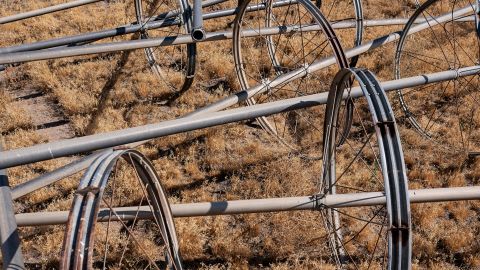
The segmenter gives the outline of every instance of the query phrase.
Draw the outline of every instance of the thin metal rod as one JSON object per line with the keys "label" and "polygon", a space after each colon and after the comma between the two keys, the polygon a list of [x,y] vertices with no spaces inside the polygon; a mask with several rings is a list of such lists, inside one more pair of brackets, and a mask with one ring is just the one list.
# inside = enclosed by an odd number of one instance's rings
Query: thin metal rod
{"label": "thin metal rod", "polygon": [[[190,35],[180,35],[173,37],[167,37],[128,41],[100,44],[68,48],[64,48],[42,51],[36,51],[25,53],[13,53],[0,55],[0,64],[8,64],[60,58],[118,51],[139,49],[151,47],[175,45],[193,43],[194,41]],[[396,41],[400,36],[400,31],[386,36],[376,39],[361,46],[356,47],[347,51],[347,57],[352,57],[361,54],[385,44]],[[469,7],[468,7],[437,17],[428,22],[417,25],[410,30],[408,34],[412,34],[428,28],[434,25],[459,17],[473,10]],[[253,37],[261,35],[274,35],[280,33],[298,32],[298,27],[272,27],[259,30],[247,30],[242,32],[242,37]],[[232,31],[222,31],[220,32],[207,33],[205,39],[201,42],[223,40],[232,38]],[[322,59],[315,62],[309,67],[309,71],[311,72],[335,63],[334,57]],[[307,26],[302,28],[303,31],[315,31],[320,29],[318,25]]]}
{"label": "thin metal rod", "polygon": [[[317,195],[298,197],[291,197],[245,200],[176,204],[171,205],[172,213],[174,217],[189,217],[256,213],[307,210],[316,210],[327,207],[334,208],[361,207],[380,205],[385,204],[385,195],[381,192],[369,192],[367,193],[335,194],[336,195]],[[480,186],[443,188],[409,190],[410,203],[424,203],[454,201],[475,200],[480,200]],[[17,214],[15,217],[19,226],[33,226],[65,224],[68,218],[68,211],[58,211],[56,212],[42,212]],[[128,207],[114,208],[116,213],[124,220],[133,220],[137,215],[137,219],[148,219],[152,217],[150,210],[148,206],[144,206],[137,212],[138,207]],[[108,221],[111,218],[109,209],[102,209],[99,213],[98,220],[102,222]]]}
{"label": "thin metal rod", "polygon": [[31,11],[0,18],[0,24],[4,24],[13,22],[25,19],[39,16],[59,11],[73,8],[93,3],[98,2],[103,0],[78,0],[74,1],[65,3],[44,8]]}
{"label": "thin metal rod", "polygon": [[[17,229],[12,198],[7,174],[6,170],[0,170],[0,238],[2,257],[2,261],[3,269],[25,269],[23,257],[21,249],[21,244]],[[0,153],[3,149],[2,142],[0,139]]]}
{"label": "thin metal rod", "polygon": [[[326,104],[328,92],[316,94],[245,107],[222,111],[190,116],[148,125],[81,137],[16,149],[4,152],[0,160],[0,168],[5,168],[82,153],[136,142],[209,127],[266,116],[297,109]],[[425,84],[458,78],[460,76],[468,76],[480,73],[480,65],[471,67],[406,78],[396,81],[392,81],[382,85],[386,91],[396,88]],[[362,91],[358,88],[353,88],[350,97],[357,97],[362,96]],[[235,95],[240,101],[245,94],[244,91]]]}

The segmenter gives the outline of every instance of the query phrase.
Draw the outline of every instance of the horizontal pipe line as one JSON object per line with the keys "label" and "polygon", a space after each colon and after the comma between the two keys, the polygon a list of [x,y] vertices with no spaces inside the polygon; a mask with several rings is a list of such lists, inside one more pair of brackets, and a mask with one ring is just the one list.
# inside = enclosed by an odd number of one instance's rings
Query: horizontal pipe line
{"label": "horizontal pipe line", "polygon": [[[0,64],[8,64],[43,60],[84,55],[146,48],[151,47],[175,45],[193,43],[193,38],[189,35],[180,35],[175,37],[167,37],[109,43],[56,49],[45,51],[34,51],[26,53],[19,52],[0,55]],[[434,21],[427,22],[417,25],[410,30],[410,33],[418,32],[431,26],[442,22],[447,21],[451,18],[456,18],[470,12],[471,8],[467,7],[448,14],[437,17]],[[299,31],[297,27],[272,27],[259,30],[246,30],[242,32],[242,37],[252,37],[260,35],[274,35],[280,33],[286,33],[294,31]],[[399,38],[399,33],[393,33],[393,34],[376,39],[364,45],[354,48],[357,55],[370,49],[379,47],[381,45],[395,41]],[[205,39],[200,42],[224,40],[232,38],[232,31],[218,31],[220,32],[207,33]],[[304,31],[314,31],[320,29],[317,25],[303,27]],[[354,55],[347,55],[347,57],[353,57]]]}
{"label": "horizontal pipe line", "polygon": [[0,24],[4,24],[13,22],[25,19],[43,15],[59,11],[77,7],[97,2],[101,1],[103,0],[78,0],[48,7],[31,11],[13,15],[0,18]]}
{"label": "horizontal pipe line", "polygon": [[[163,13],[155,17],[148,18],[146,19],[147,23],[140,25],[136,22],[130,24],[117,27],[117,28],[98,31],[57,38],[25,44],[0,48],[0,54],[19,52],[31,51],[51,48],[87,42],[96,41],[107,38],[130,34],[138,32],[143,28],[148,29],[156,29],[180,24],[180,19],[174,18],[180,14],[180,10],[173,10],[166,13]],[[223,1],[223,0],[209,0],[202,2],[202,7],[207,7]],[[211,14],[215,12],[205,14],[206,17]],[[281,0],[286,1],[288,0]]]}
{"label": "horizontal pipe line", "polygon": [[[87,33],[41,41],[32,43],[0,48],[0,54],[14,53],[21,52],[32,51],[69,45],[87,42],[96,41],[107,38],[135,33],[143,29],[151,30],[178,25],[182,22],[175,17],[179,15],[179,11],[172,11],[152,18],[153,20],[147,19],[147,23],[140,25],[135,22],[128,25],[124,25],[116,28]],[[203,19],[207,20],[229,15],[234,15],[237,9],[232,9],[224,11],[217,11],[204,14]],[[290,0],[281,0],[274,3],[274,7],[280,7],[292,2]],[[250,6],[248,12],[258,10],[265,6],[264,4]],[[201,7],[207,7],[219,1],[215,0],[204,1]],[[212,32],[211,34],[223,36],[226,31],[220,32]],[[186,38],[190,35],[183,35],[178,37]],[[192,39],[189,42],[190,43],[197,42]]]}
{"label": "horizontal pipe line", "polygon": [[[12,195],[13,199],[18,199],[36,190],[46,186],[66,177],[74,174],[88,167],[94,159],[102,153],[94,153],[82,158],[79,160],[25,182],[12,188]],[[474,75],[480,73],[480,66],[467,68],[457,71],[449,71],[423,76],[410,77],[397,80],[382,82],[381,84],[385,91],[398,90],[398,89],[412,87],[441,81],[450,78],[454,79],[460,76],[465,76]],[[145,143],[143,142],[138,142],[128,146],[130,147],[135,147]],[[356,94],[361,93],[358,88],[354,88],[352,93]]]}
{"label": "horizontal pipe line", "polygon": [[[333,56],[318,59],[306,68],[301,68],[284,74],[276,78],[270,82],[262,85],[255,86],[242,92],[242,95],[232,95],[217,101],[209,105],[199,109],[189,114],[189,115],[198,115],[207,112],[213,112],[225,109],[269,89],[271,87],[277,86],[283,83],[287,83],[292,80],[300,76],[315,72],[322,69],[330,66],[336,64],[336,58]],[[401,32],[395,32],[388,35],[366,42],[361,45],[345,51],[345,55],[349,58],[354,57],[375,49],[379,47],[395,41],[399,39],[401,35]],[[452,18],[458,18],[471,11],[471,7],[467,7],[448,14],[442,15],[433,20],[416,25],[409,30],[408,35],[418,32],[435,25],[449,20]]]}
{"label": "horizontal pipe line", "polygon": [[[372,27],[387,26],[404,25],[408,22],[409,18],[394,18],[392,19],[366,19],[362,20],[363,27]],[[345,20],[341,21],[331,22],[332,28],[336,29],[355,28],[356,26],[356,20]],[[471,22],[475,21],[474,15],[460,18],[453,20],[456,22]],[[423,19],[416,19],[415,24],[423,23],[427,20]]]}
{"label": "horizontal pipe line", "polygon": [[[107,148],[189,131],[265,116],[297,109],[326,104],[328,92],[304,96],[251,106],[187,117],[146,125],[103,133],[36,145],[28,147],[5,151],[0,158],[0,169],[46,160]],[[468,76],[480,73],[480,65],[471,67],[406,78],[382,83],[385,91],[393,90],[402,87],[408,87],[458,78],[460,76]],[[358,87],[351,90],[351,97],[362,97],[362,92]],[[241,98],[245,91],[236,94]]]}
{"label": "horizontal pipe line", "polygon": [[[0,55],[0,64],[9,64],[36,61],[94,54],[140,49],[152,47],[177,45],[193,43],[195,42],[190,35],[178,35],[180,36],[165,37],[116,42],[65,48],[58,48],[58,49],[10,53]],[[262,28],[260,31],[256,30],[247,30],[243,31],[243,37],[251,37],[261,35],[274,35],[280,33],[288,33],[299,29],[295,27],[287,27],[287,29],[280,27],[270,27],[268,28]],[[205,39],[197,42],[219,41],[232,38],[232,31],[220,31],[207,33]],[[317,25],[304,27],[304,31],[316,31],[321,28]]]}
{"label": "horizontal pipe line", "polygon": [[[140,31],[143,28],[153,30],[180,24],[180,20],[173,18],[178,15],[178,11],[174,11],[158,16],[154,20],[150,20],[144,25],[139,25],[134,23],[117,27],[116,28],[58,38],[31,43],[0,48],[0,54],[30,51],[38,50],[75,44],[86,42],[96,41],[107,38],[135,33]],[[409,20],[400,18],[398,19],[383,19],[363,20],[363,27],[372,27],[398,25],[404,25]],[[237,9],[228,9],[226,10],[216,11],[204,14],[203,17],[204,20],[216,19],[221,17],[235,15]],[[356,27],[357,20],[345,20],[341,21],[332,22],[332,29],[347,29]],[[274,5],[281,6],[292,1],[289,0],[276,1]],[[467,17],[455,21],[475,21],[474,15]],[[253,6],[248,10],[253,11],[260,9],[259,5]],[[203,7],[209,6],[210,2],[204,1]],[[224,36],[224,32],[212,32]],[[424,22],[423,18],[416,23]],[[197,42],[193,40],[191,42]]]}
{"label": "horizontal pipe line", "polygon": [[[309,196],[276,198],[245,200],[176,204],[171,205],[172,213],[174,217],[190,217],[255,213],[307,210],[316,210],[324,208],[339,208],[372,206],[385,204],[386,199],[383,192],[366,192],[364,193],[358,193],[327,195],[317,195]],[[409,190],[410,203],[424,203],[454,201],[471,200],[476,200],[480,199],[480,186],[466,187],[441,188]],[[42,212],[17,214],[16,218],[18,226],[34,226],[64,224],[68,221],[68,211],[58,211],[56,212]],[[115,211],[122,220],[132,220],[136,217],[139,219],[148,219],[153,217],[148,206],[141,206],[137,216],[137,207],[128,207],[114,208]],[[110,216],[110,209],[101,209],[98,218],[99,221],[103,222],[116,219],[115,215]]]}

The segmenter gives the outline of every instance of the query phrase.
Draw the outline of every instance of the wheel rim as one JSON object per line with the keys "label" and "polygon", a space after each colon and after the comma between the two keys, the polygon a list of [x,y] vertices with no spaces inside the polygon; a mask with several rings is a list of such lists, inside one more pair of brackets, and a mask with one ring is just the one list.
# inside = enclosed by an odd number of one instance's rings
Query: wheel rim
{"label": "wheel rim", "polygon": [[[320,189],[322,194],[335,194],[377,191],[384,192],[387,199],[387,206],[371,206],[339,210],[332,207],[320,210],[321,216],[327,230],[333,259],[339,268],[360,269],[410,269],[411,251],[410,211],[406,176],[402,150],[393,114],[385,94],[373,74],[367,70],[351,69],[342,71],[336,76],[329,95],[325,125],[323,171]],[[343,94],[350,96],[352,77],[361,86],[364,96],[353,101],[353,110],[352,127],[343,145],[337,148],[336,139],[338,133],[336,123],[342,106],[346,106],[342,99]]]}
{"label": "wheel rim", "polygon": [[[395,60],[395,79],[417,75],[461,68],[478,64],[480,43],[476,34],[476,25],[474,21],[456,21],[452,18],[474,16],[475,1],[431,1],[424,3],[410,19],[405,27],[397,48]],[[478,114],[477,105],[480,97],[475,87],[479,82],[479,76],[461,77],[454,80],[438,83],[434,83],[423,87],[411,88],[398,91],[398,100],[394,107],[400,107],[412,126],[422,135],[455,152],[466,152],[473,149],[478,149],[480,140]],[[416,20],[431,20],[431,25],[427,29],[414,34],[408,35]],[[437,24],[437,16],[447,14],[447,21]],[[458,16],[453,12],[467,6],[467,11]]]}
{"label": "wheel rim", "polygon": [[[161,86],[165,92],[172,95],[168,98],[172,100],[177,98],[191,87],[194,79],[195,72],[196,50],[196,43],[171,46],[150,48],[144,49],[148,64],[161,83]],[[165,25],[157,29],[143,29],[140,38],[145,39],[160,37],[173,37],[188,33],[191,27],[187,12],[184,11],[190,9],[188,3],[176,0],[136,0],[135,4],[137,20],[144,26],[148,23],[155,21],[155,16],[162,12],[167,12],[180,13],[175,16],[167,16],[164,20]]]}
{"label": "wheel rim", "polygon": [[[353,46],[353,47],[360,46],[362,42],[364,29],[363,24],[363,9],[361,0],[348,1],[344,0],[322,0],[319,8],[330,22],[339,22],[349,20],[355,20],[355,27],[352,29],[342,29],[335,32],[343,45],[348,47]],[[359,59],[359,55],[350,58],[349,67],[355,67]]]}
{"label": "wheel rim", "polygon": [[[175,269],[182,269],[182,265],[173,220],[167,199],[152,165],[146,158],[137,151],[129,150],[123,150],[105,154],[98,158],[84,175],[75,196],[66,231],[61,265],[63,269],[88,269],[100,267],[104,268],[136,268],[159,269],[159,265]],[[113,208],[131,206],[130,220],[121,220],[121,215]],[[97,222],[96,218],[101,208],[109,214],[103,217],[105,222]],[[150,219],[148,213],[153,213]]]}
{"label": "wheel rim", "polygon": [[[267,84],[277,76],[310,66],[315,60],[332,54],[336,56],[338,65],[327,68],[319,72],[309,73],[301,78],[277,87],[269,87],[267,91],[256,95],[247,101],[249,105],[322,92],[328,90],[322,82],[329,81],[329,76],[335,75],[338,66],[345,68],[348,64],[338,41],[329,24],[317,8],[309,1],[291,1],[289,4],[278,7],[275,2],[269,1],[265,3],[266,8],[260,11],[245,13],[249,5],[261,4],[254,1],[245,1],[241,6],[236,18],[233,32],[234,54],[236,70],[242,90],[258,84]],[[313,149],[320,142],[323,131],[320,123],[311,121],[324,113],[319,107],[305,110],[279,114],[274,116],[258,118],[258,122],[265,130],[276,138],[283,144],[294,150],[299,150],[309,157],[318,157]],[[262,35],[252,38],[241,38],[241,32],[248,30],[258,32],[257,28],[268,27],[274,27],[282,29],[306,29],[313,26],[318,28],[314,31],[298,31],[283,33],[271,36]]]}

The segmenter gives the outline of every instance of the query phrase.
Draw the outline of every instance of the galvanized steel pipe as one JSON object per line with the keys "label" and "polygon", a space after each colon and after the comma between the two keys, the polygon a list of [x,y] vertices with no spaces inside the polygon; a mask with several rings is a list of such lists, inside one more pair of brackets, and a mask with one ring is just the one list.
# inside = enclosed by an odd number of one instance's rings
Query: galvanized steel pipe
{"label": "galvanized steel pipe", "polygon": [[[328,92],[282,100],[251,106],[175,119],[163,122],[81,137],[16,149],[4,152],[0,160],[0,168],[6,168],[71,155],[117,146],[179,133],[204,128],[250,119],[317,105],[326,104]],[[381,84],[385,91],[442,81],[480,73],[480,65],[465,68],[406,78]],[[362,91],[358,88],[353,88],[350,97],[358,97],[362,95]],[[235,95],[239,100],[246,95],[244,91]]]}
{"label": "galvanized steel pipe", "polygon": [[[181,13],[177,10],[146,19],[147,23],[140,25],[136,22],[110,29],[64,37],[24,44],[0,48],[0,54],[39,50],[44,49],[68,45],[95,41],[107,38],[139,32],[142,28],[147,29],[156,29],[180,24],[182,22],[176,17]],[[219,17],[233,15],[236,13],[236,9],[227,9],[229,10],[216,11],[204,14],[203,17],[204,20],[217,18]],[[209,0],[202,2],[202,7],[207,7],[225,0]],[[288,0],[282,0],[274,2],[274,7],[281,7],[292,2]],[[266,8],[264,4],[258,4],[251,7],[247,10],[252,11]]]}
{"label": "galvanized steel pipe", "polygon": [[4,24],[25,19],[47,14],[59,11],[77,7],[97,2],[101,1],[103,0],[79,0],[65,3],[44,8],[31,11],[0,18],[0,24]]}
{"label": "galvanized steel pipe", "polygon": [[[36,51],[25,53],[12,53],[0,55],[0,64],[8,64],[60,58],[67,57],[110,52],[139,49],[151,47],[185,44],[194,42],[190,35],[180,35],[175,37],[168,37],[129,41],[83,46],[68,48],[62,48],[44,51]],[[356,47],[346,51],[347,57],[352,57],[363,53],[399,39],[400,33],[391,33],[393,34],[378,38],[361,46]],[[470,6],[447,14],[440,16],[429,21],[415,26],[410,30],[409,35],[414,33],[443,22],[459,17],[471,11]],[[293,31],[298,31],[298,27],[286,27],[288,28],[271,27],[258,30],[249,30],[242,32],[244,37],[252,37],[260,35],[272,35],[280,33],[287,33]],[[207,33],[204,41],[215,41],[228,39],[232,38],[232,31],[223,31],[221,32]],[[330,57],[325,59],[321,59],[313,63],[309,68],[309,73],[335,63],[334,57]],[[312,31],[320,29],[318,25],[303,27],[303,31]]]}
{"label": "galvanized steel pipe", "polygon": [[[276,198],[245,200],[176,204],[171,205],[172,213],[174,217],[188,217],[253,213],[274,212],[302,210],[315,210],[323,207],[338,208],[372,206],[385,204],[385,195],[381,192],[370,192],[366,193],[337,194],[333,195],[315,195],[309,196]],[[410,203],[425,203],[470,200],[480,200],[480,186],[465,187],[441,188],[409,190]],[[65,224],[68,218],[68,211],[59,211],[55,212],[42,212],[17,214],[16,218],[18,226],[37,226],[46,225]],[[123,207],[121,208],[115,208],[116,213],[124,220],[133,220],[137,214],[138,207]],[[139,208],[138,219],[147,219],[152,217],[150,210],[147,205]],[[99,221],[108,221],[111,216],[108,209],[102,209],[99,214]]]}

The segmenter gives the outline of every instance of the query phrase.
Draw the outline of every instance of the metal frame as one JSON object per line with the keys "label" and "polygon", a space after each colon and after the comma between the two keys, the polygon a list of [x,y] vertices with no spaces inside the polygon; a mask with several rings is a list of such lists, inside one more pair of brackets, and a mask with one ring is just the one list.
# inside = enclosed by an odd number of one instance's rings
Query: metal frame
{"label": "metal frame", "polygon": [[[230,110],[220,111],[265,91],[273,85],[281,85],[336,63],[339,55],[318,60],[310,66],[291,71],[261,85],[252,87],[189,114],[182,118],[159,123],[6,151],[0,156],[0,202],[0,235],[4,265],[23,268],[23,260],[16,231],[17,221],[19,226],[31,226],[67,223],[68,212],[32,213],[14,215],[12,200],[20,197],[88,167],[77,193],[65,239],[66,244],[71,244],[68,237],[79,232],[79,239],[90,239],[95,223],[105,221],[115,213],[121,213],[123,219],[128,220],[133,218],[131,208],[99,209],[98,202],[101,193],[96,192],[106,185],[113,164],[125,154],[137,156],[135,167],[145,170],[145,183],[160,185],[152,165],[138,152],[114,147],[129,144],[136,146],[150,139],[179,133],[323,104],[327,104],[327,118],[333,116],[338,105],[347,97],[343,93],[343,82],[352,72],[362,84],[350,92],[349,98],[367,97],[375,121],[385,167],[385,192],[342,194],[327,192],[306,197],[279,198],[173,205],[171,211],[162,187],[156,191],[161,210],[151,212],[147,209],[142,209],[141,218],[159,218],[160,211],[166,228],[165,235],[175,240],[172,217],[268,212],[275,211],[312,210],[385,204],[389,210],[391,253],[389,269],[409,269],[411,259],[411,231],[409,203],[480,199],[480,187],[411,190],[407,189],[403,156],[395,123],[385,92],[413,86],[454,79],[463,76],[477,76],[480,72],[480,65],[380,83],[369,70],[344,70],[339,74],[330,94],[322,93]],[[182,24],[177,15],[183,14],[183,21],[188,20],[187,11],[181,9],[160,15],[153,22],[141,23],[142,13],[137,13],[137,24],[115,29],[0,49],[0,64],[15,64],[24,62],[118,51],[186,44],[191,45],[201,41],[212,41],[233,38],[230,31],[207,33],[201,38],[193,38],[192,34],[173,37],[140,40],[73,47],[57,47],[94,41],[105,37],[144,31],[157,27]],[[102,150],[63,167],[18,186],[10,190],[5,169],[16,166],[96,150]],[[461,17],[471,9],[467,7],[435,18],[435,22],[410,19],[407,24],[411,26],[410,31],[402,36],[421,31],[435,23],[442,23],[452,19],[478,21],[477,16]],[[80,0],[39,10],[2,18],[0,24],[29,18],[99,1],[95,0]],[[346,56],[354,59],[361,54],[399,39],[401,33],[392,33],[346,51]],[[237,10],[225,10],[203,15],[201,7],[220,0],[201,2],[196,0],[193,13],[193,29],[202,30],[202,20],[215,17],[236,14]],[[324,178],[327,182],[334,166],[334,152],[335,146],[334,132],[329,132],[328,123],[325,129],[330,136],[326,143]],[[404,19],[362,21],[364,26],[404,24]],[[296,31],[295,27],[283,29],[273,27],[260,29],[261,33],[267,35]],[[323,25],[306,28],[305,31],[317,31],[323,28],[334,36],[333,29],[325,19]],[[358,27],[358,21],[336,23],[336,28]],[[236,34],[246,37],[258,35],[253,32],[244,31]],[[335,43],[334,48],[338,54],[344,54],[341,46]],[[251,10],[265,9],[266,5],[251,6]],[[311,1],[297,0],[308,7],[312,6]],[[357,13],[361,14],[361,3],[355,6]],[[172,244],[173,251],[178,253],[178,244]],[[66,246],[67,255],[75,245]],[[67,259],[65,269],[71,265]],[[343,55],[340,62],[347,62]],[[281,5],[290,1],[274,3]],[[357,42],[362,37],[357,33]],[[395,172],[390,176],[386,172]]]}
{"label": "metal frame", "polygon": [[[282,212],[287,211],[316,211],[322,208],[342,208],[366,206],[381,205],[385,205],[386,199],[384,192],[370,192],[368,193],[340,194],[333,195],[325,194],[312,194],[311,196],[271,198],[242,200],[172,204],[171,205],[172,214],[175,218],[241,214],[252,213]],[[470,200],[480,200],[480,186],[470,186],[468,187],[436,188],[428,189],[408,190],[410,203],[429,203]],[[24,213],[15,215],[16,220],[19,227],[32,226],[57,225],[66,224],[68,220],[69,211],[57,211],[53,212]],[[121,208],[114,208],[116,212],[126,220],[134,220],[137,207],[125,207]],[[98,221],[103,222],[107,221],[110,214],[110,209],[105,208],[98,211]],[[153,217],[150,211],[147,207],[141,207],[138,217],[140,219],[151,219]]]}
{"label": "metal frame", "polygon": [[[378,196],[378,192],[373,194],[360,194],[362,195],[354,194],[344,194],[342,195],[328,194],[328,196],[334,196],[333,198],[331,197],[326,197],[326,195],[318,195],[313,197],[315,202],[316,207],[325,207],[325,205],[318,204],[318,200],[319,198],[327,200],[327,203],[332,201],[330,200],[340,199],[344,198],[344,201],[340,203],[334,203],[335,207],[346,206],[357,206],[362,204],[363,203],[373,203],[368,201],[371,199],[377,200],[376,202],[378,203],[378,198],[384,196],[384,199],[381,203],[385,203],[389,201],[388,198],[388,192],[386,196],[385,197],[381,192],[382,196]],[[231,112],[237,110],[246,110],[243,108],[239,108],[241,109],[230,110],[222,112],[208,114],[203,117],[190,117],[181,119],[177,119],[180,120],[185,121],[189,123],[188,125],[206,124],[203,122],[207,119],[211,119],[213,121],[221,121],[232,122],[236,119],[235,118],[234,116],[233,119],[229,119],[236,114]],[[266,113],[272,113],[274,112],[269,112],[264,109],[262,111],[261,107],[272,106],[274,110],[279,110],[279,111],[295,109],[301,107],[305,106],[305,100],[302,101],[302,99],[297,97],[296,102],[292,102],[291,100],[275,102],[275,104],[269,104],[255,105],[254,107],[250,107],[247,109],[251,109],[255,107],[260,107],[260,111],[257,111],[258,114],[262,115]],[[59,213],[43,213],[41,214],[33,214],[34,220],[34,221],[29,221],[30,223],[24,221],[20,224],[38,224],[38,218],[39,216],[41,220],[44,220],[40,222],[45,222],[49,223],[52,222],[54,223],[55,217],[53,217],[53,222],[52,220],[52,214],[53,216],[57,215],[56,219],[58,219],[58,215]],[[409,247],[409,245],[402,245],[403,241],[394,242],[400,244],[402,248],[403,249],[397,249],[399,250],[397,254],[391,257],[394,258],[409,258],[410,255],[406,257],[402,257],[401,254],[405,254],[409,253],[404,249]],[[360,89],[358,88],[351,91],[352,97],[358,97],[363,95],[365,90],[366,89]],[[405,232],[405,227],[398,226],[397,227],[393,225],[392,224],[392,228],[396,228],[398,227],[398,230],[392,229],[392,232],[398,231],[400,235]],[[263,208],[264,210],[273,211],[279,207],[284,207],[282,203],[278,205],[270,206],[270,208]],[[115,155],[103,152],[105,153],[101,155],[103,156],[102,157],[97,159],[98,160],[102,160],[106,157],[115,156]],[[67,140],[62,142],[71,145],[77,145],[77,143],[69,143],[72,141],[78,139],[70,139],[72,140]],[[262,211],[260,210],[238,210],[237,209],[238,213],[242,213],[252,211]],[[452,72],[446,73],[451,76],[450,77],[453,75],[457,76],[462,73],[455,72],[454,70],[453,74]],[[51,155],[54,155],[54,152],[52,152],[53,148],[48,146],[48,150]],[[318,102],[314,103],[315,102],[310,101],[307,106],[310,105],[318,105]],[[472,69],[474,70],[474,74],[478,73],[480,70],[478,67],[476,69]],[[430,81],[428,77],[426,78],[422,76],[418,77],[423,78],[426,82]],[[380,92],[377,92],[377,94],[368,93],[372,96],[377,96],[381,93]],[[314,96],[322,96],[326,99],[326,94],[318,94]],[[32,214],[27,214],[23,216],[25,216],[28,218],[32,218]],[[371,196],[369,197],[362,197],[364,198],[359,200],[359,196]],[[214,211],[209,211],[208,214],[213,214],[216,212]],[[174,124],[170,126],[170,128],[174,128],[175,126],[179,126]],[[82,185],[80,185],[79,189],[82,190],[84,189]],[[461,196],[463,199],[469,197],[463,197],[464,194],[462,192]],[[219,114],[223,114],[223,118],[217,115]],[[144,130],[143,132],[139,131],[140,133],[147,132],[149,132]],[[387,121],[387,125],[392,123],[388,121]],[[340,100],[344,98],[342,94]],[[18,216],[21,220],[22,215]],[[60,212],[60,218],[63,216]],[[408,202],[408,200],[404,200],[404,202]],[[394,83],[389,84],[394,86]],[[96,165],[94,165],[93,168],[96,168]],[[417,191],[418,194],[418,192],[422,193],[422,191]],[[225,203],[219,203],[222,204],[225,206]],[[29,151],[28,151],[28,153],[34,153]],[[103,176],[106,174],[99,174]],[[37,221],[35,221],[35,215],[36,217]],[[336,198],[335,197],[335,196],[341,196]],[[192,209],[196,208],[195,207],[194,205]],[[445,73],[441,75],[445,76]],[[372,80],[372,77],[368,79]],[[192,128],[192,126],[191,126],[187,128]],[[396,201],[396,204],[398,204],[398,201]],[[256,205],[253,202],[252,205]],[[296,209],[296,207],[295,207],[291,209]],[[119,209],[120,212],[123,209]],[[242,117],[241,113],[239,116]],[[281,208],[285,210],[287,209],[283,208]],[[287,104],[282,104],[282,103],[286,103]],[[25,148],[24,149],[20,149],[20,150],[24,150]],[[9,151],[10,153],[13,151]],[[228,206],[229,202],[227,202]],[[399,252],[400,254],[399,256],[398,254]],[[214,119],[219,118],[216,120]],[[118,139],[118,136],[114,136],[117,137]],[[377,88],[379,87],[378,85]],[[175,121],[177,120],[172,120]],[[171,122],[173,121],[168,121]],[[195,126],[198,127],[200,126]],[[310,200],[312,199],[311,197]],[[251,206],[254,207],[256,206]],[[266,206],[261,206],[264,207]],[[222,212],[217,212],[220,213]]]}

